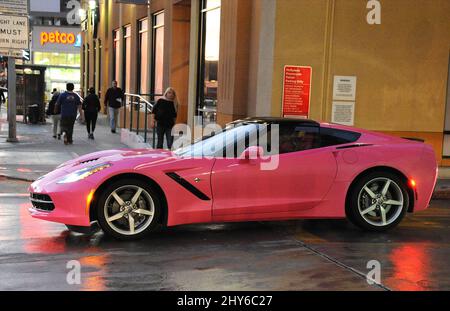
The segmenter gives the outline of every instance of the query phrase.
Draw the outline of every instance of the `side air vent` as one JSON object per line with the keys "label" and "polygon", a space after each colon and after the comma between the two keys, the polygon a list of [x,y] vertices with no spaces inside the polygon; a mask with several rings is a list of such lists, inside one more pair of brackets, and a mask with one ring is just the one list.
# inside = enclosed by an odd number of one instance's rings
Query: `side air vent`
{"label": "side air vent", "polygon": [[340,147],[336,147],[337,150],[346,149],[362,147],[373,146],[372,144],[368,144],[358,143],[360,144],[355,144],[342,146]]}
{"label": "side air vent", "polygon": [[176,182],[181,186],[194,195],[201,200],[207,201],[211,200],[208,196],[195,187],[186,180],[177,174],[173,172],[170,172],[165,174]]}
{"label": "side air vent", "polygon": [[402,138],[407,140],[420,142],[424,143],[426,141],[423,139],[411,137],[402,137]]}

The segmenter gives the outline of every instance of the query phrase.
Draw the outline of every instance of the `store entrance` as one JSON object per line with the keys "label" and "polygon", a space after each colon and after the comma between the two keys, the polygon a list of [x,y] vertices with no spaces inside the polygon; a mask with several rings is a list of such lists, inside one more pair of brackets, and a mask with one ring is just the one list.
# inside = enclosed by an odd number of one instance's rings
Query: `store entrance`
{"label": "store entrance", "polygon": [[199,60],[199,77],[197,95],[197,104],[196,115],[201,117],[203,124],[213,123],[217,121],[218,80],[219,62],[220,37],[221,15],[221,0],[201,0],[200,25],[200,35],[199,39],[200,43]]}

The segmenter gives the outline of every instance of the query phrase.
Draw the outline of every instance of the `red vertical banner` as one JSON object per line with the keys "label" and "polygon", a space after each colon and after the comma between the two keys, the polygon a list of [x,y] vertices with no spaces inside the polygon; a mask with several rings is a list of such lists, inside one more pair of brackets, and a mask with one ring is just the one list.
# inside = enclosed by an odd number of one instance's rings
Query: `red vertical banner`
{"label": "red vertical banner", "polygon": [[309,116],[310,101],[311,95],[311,89],[312,67],[306,66],[284,66],[283,83],[283,89],[282,112],[283,117],[287,117],[308,118]]}

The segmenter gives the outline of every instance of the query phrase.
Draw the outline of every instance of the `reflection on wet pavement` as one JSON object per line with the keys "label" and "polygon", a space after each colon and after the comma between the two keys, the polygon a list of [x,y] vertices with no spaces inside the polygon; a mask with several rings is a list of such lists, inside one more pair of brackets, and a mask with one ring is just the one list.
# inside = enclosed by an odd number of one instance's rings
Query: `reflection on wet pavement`
{"label": "reflection on wet pavement", "polygon": [[[450,289],[450,271],[447,259],[450,254],[449,235],[450,215],[447,201],[434,201],[431,209],[406,219],[399,228],[388,233],[378,234],[362,232],[344,220],[311,220],[280,222],[194,225],[166,229],[143,240],[131,242],[119,242],[104,236],[101,231],[89,236],[69,232],[63,225],[32,219],[28,213],[29,203],[26,197],[1,197],[0,202],[0,290],[106,290],[110,289],[133,290],[141,289],[152,290],[383,290],[383,287],[369,285],[363,276],[367,273],[367,261],[375,259],[381,263],[381,280],[384,287],[394,290],[421,290]],[[66,280],[68,270],[66,266],[70,260],[77,260],[81,263],[82,281],[80,285],[69,285]]]}

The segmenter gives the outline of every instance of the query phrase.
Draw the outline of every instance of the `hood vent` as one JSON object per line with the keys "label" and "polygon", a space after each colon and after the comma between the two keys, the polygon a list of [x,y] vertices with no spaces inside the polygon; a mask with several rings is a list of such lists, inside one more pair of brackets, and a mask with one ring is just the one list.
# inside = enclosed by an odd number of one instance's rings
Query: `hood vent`
{"label": "hood vent", "polygon": [[86,160],[79,163],[79,165],[88,163],[97,161],[98,159],[99,161],[99,158],[95,158],[95,159]]}

